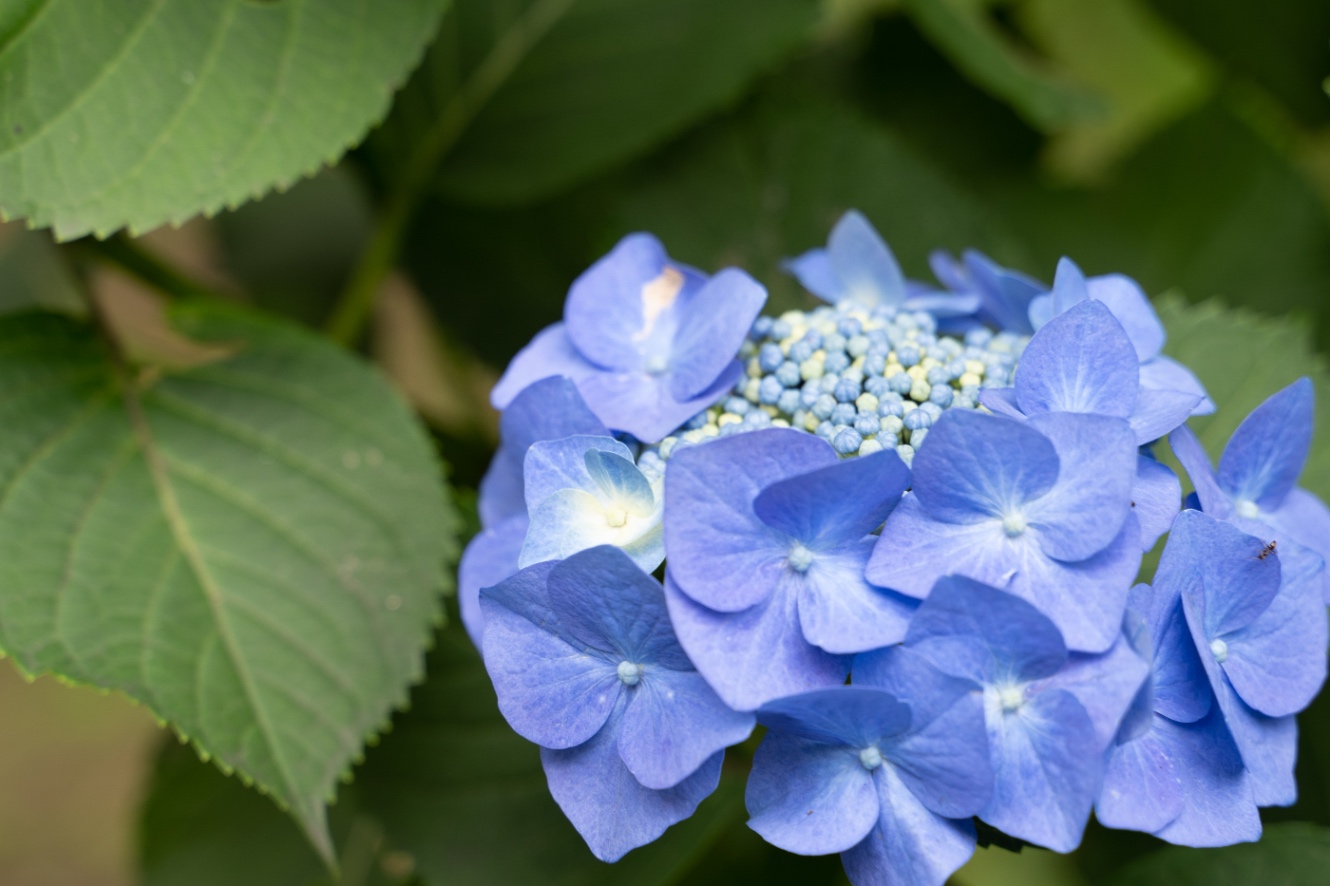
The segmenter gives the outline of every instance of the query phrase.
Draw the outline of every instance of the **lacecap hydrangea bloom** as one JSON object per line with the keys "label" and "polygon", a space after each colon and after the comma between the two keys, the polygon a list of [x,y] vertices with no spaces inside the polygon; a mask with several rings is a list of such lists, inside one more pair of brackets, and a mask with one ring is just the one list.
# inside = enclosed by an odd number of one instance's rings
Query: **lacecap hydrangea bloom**
{"label": "lacecap hydrangea bloom", "polygon": [[[1185,846],[1216,846],[1260,837],[1259,808],[1295,801],[1296,719],[1326,679],[1328,509],[1298,482],[1311,443],[1313,395],[1307,379],[1275,393],[1238,428],[1215,469],[1186,423],[1217,408],[1192,372],[1162,354],[1166,334],[1141,287],[1123,275],[1088,277],[1064,258],[1049,286],[976,253],[932,256],[936,284],[909,280],[866,217],[847,212],[827,241],[785,265],[823,305],[760,317],[766,290],[739,269],[708,275],[673,260],[649,234],[630,235],[572,284],[562,322],[546,329],[514,359],[493,393],[502,414],[500,448],[480,490],[481,531],[467,548],[460,574],[461,608],[512,728],[539,745],[552,794],[597,857],[611,862],[688,816],[717,786],[726,749],[738,744],[726,768],[748,773],[749,825],[771,844],[799,854],[839,854],[854,884],[941,884],[974,852],[977,819],[1017,839],[1065,853],[1078,845],[1092,809],[1106,826],[1139,830]],[[1180,478],[1156,454],[1167,438],[1197,491],[1184,503]],[[1165,540],[1157,571],[1141,576],[1142,558]],[[755,723],[766,728],[760,745],[748,743]]]}

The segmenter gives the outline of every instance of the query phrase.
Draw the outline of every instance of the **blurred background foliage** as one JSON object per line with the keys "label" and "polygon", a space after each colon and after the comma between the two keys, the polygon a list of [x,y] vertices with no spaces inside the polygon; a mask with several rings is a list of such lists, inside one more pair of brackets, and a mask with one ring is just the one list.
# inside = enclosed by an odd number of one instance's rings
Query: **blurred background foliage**
{"label": "blurred background foliage", "polygon": [[[46,233],[0,225],[0,310],[33,303],[76,311],[80,278],[99,280],[108,260],[139,281],[218,292],[333,332],[376,358],[429,420],[464,500],[480,479],[496,437],[485,391],[507,361],[539,328],[558,319],[570,280],[629,230],[652,229],[678,258],[707,270],[741,264],[770,288],[772,313],[808,302],[779,268],[780,259],[821,243],[840,212],[857,206],[879,226],[911,276],[926,277],[929,250],[977,248],[1049,282],[1059,255],[1072,255],[1089,274],[1119,271],[1137,278],[1160,302],[1176,354],[1192,363],[1226,408],[1202,431],[1212,448],[1265,394],[1302,373],[1326,377],[1320,356],[1330,345],[1330,11],[1322,0],[683,0],[454,0],[434,43],[381,126],[335,167],[238,209],[138,238],[56,245]],[[445,629],[430,660],[430,676],[379,748],[372,748],[333,811],[345,884],[843,884],[838,861],[778,855],[743,826],[741,783],[734,778],[690,821],[612,869],[593,861],[547,797],[535,752],[501,722],[474,653],[456,628]],[[328,879],[296,828],[269,802],[172,744],[158,754],[149,788],[134,777],[161,739],[142,712],[109,699],[7,683],[0,690],[15,699],[0,738],[0,768],[42,785],[40,805],[6,779],[0,821],[23,820],[47,839],[0,839],[0,882],[19,884],[316,884]],[[1330,701],[1323,697],[1304,715],[1299,804],[1270,812],[1262,844],[1215,851],[1163,850],[1153,838],[1092,828],[1074,856],[985,848],[954,879],[964,886],[1190,883],[1324,883],[1330,821]],[[1330,455],[1321,437],[1307,485],[1330,495]],[[59,745],[73,715],[99,740]],[[74,815],[91,801],[104,815]],[[142,793],[141,827],[131,810]]]}

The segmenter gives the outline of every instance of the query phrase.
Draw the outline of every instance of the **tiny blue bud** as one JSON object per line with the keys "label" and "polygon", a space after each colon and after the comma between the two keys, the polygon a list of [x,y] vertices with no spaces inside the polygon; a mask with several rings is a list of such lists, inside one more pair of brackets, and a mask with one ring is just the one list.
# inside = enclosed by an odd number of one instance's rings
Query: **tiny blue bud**
{"label": "tiny blue bud", "polygon": [[804,383],[804,385],[799,392],[799,402],[802,407],[806,409],[811,408],[821,394],[820,385],[815,382]]}
{"label": "tiny blue bud", "polygon": [[910,445],[917,451],[924,442],[930,430],[926,428],[921,428],[910,433]]}
{"label": "tiny blue bud", "polygon": [[792,333],[792,326],[786,321],[782,320],[778,320],[773,323],[770,333],[770,337],[777,340],[782,340],[789,337]]}
{"label": "tiny blue bud", "polygon": [[930,416],[932,421],[935,422],[943,415],[943,409],[935,403],[929,402],[923,402],[918,408]]}
{"label": "tiny blue bud", "polygon": [[834,390],[835,386],[839,380],[838,374],[825,374],[819,380],[819,388],[821,393],[831,394]]}
{"label": "tiny blue bud", "polygon": [[839,431],[835,436],[832,442],[835,449],[840,455],[849,455],[857,452],[863,441],[862,435],[853,428],[847,427]]}
{"label": "tiny blue bud", "polygon": [[893,416],[894,417],[900,417],[904,415],[904,406],[900,399],[893,400],[889,399],[880,399],[878,409],[878,415],[881,417]]}
{"label": "tiny blue bud", "polygon": [[834,388],[833,395],[840,403],[847,403],[856,400],[862,392],[861,385],[856,381],[848,377],[841,377]]}
{"label": "tiny blue bud", "polygon": [[754,322],[750,332],[750,338],[755,341],[759,341],[768,336],[774,322],[773,318],[766,316],[759,316]]}
{"label": "tiny blue bud", "polygon": [[872,415],[861,414],[855,418],[853,428],[865,437],[875,435],[880,431],[880,422],[878,418]]}
{"label": "tiny blue bud", "polygon": [[919,348],[912,344],[903,344],[897,350],[897,359],[900,364],[905,367],[911,367],[917,364],[921,358],[921,354]]}
{"label": "tiny blue bud", "polygon": [[751,403],[743,397],[730,397],[723,403],[723,411],[742,416],[746,414],[752,407]]}
{"label": "tiny blue bud", "polygon": [[852,403],[838,403],[832,411],[830,420],[839,425],[847,425],[851,424],[857,415],[857,407]]}
{"label": "tiny blue bud", "polygon": [[846,346],[847,353],[853,358],[857,358],[863,356],[867,353],[871,346],[867,337],[862,335],[854,335],[848,339]]}
{"label": "tiny blue bud", "polygon": [[802,381],[800,368],[797,363],[790,361],[786,361],[779,366],[775,373],[775,377],[783,387],[790,388],[798,387]]}
{"label": "tiny blue bud", "polygon": [[903,420],[905,427],[911,431],[930,427],[932,423],[932,417],[924,410],[920,408],[915,408],[904,415]]}
{"label": "tiny blue bud", "polygon": [[988,329],[984,327],[978,327],[968,330],[965,334],[964,339],[966,344],[977,348],[981,348],[989,342],[993,337],[993,333]]}
{"label": "tiny blue bud", "polygon": [[929,398],[929,402],[945,409],[953,404],[954,396],[953,388],[943,384],[934,386],[931,390]]}
{"label": "tiny blue bud", "polygon": [[757,409],[749,412],[743,419],[743,423],[750,428],[762,428],[771,426],[771,418],[769,414],[763,410]]}
{"label": "tiny blue bud", "polygon": [[782,391],[776,405],[779,410],[790,415],[800,408],[801,400],[801,395],[799,391],[792,389],[787,389]]}
{"label": "tiny blue bud", "polygon": [[704,410],[691,418],[684,425],[685,430],[697,430],[709,423],[709,417],[707,411]]}
{"label": "tiny blue bud", "polygon": [[829,394],[822,394],[817,399],[811,408],[812,413],[819,419],[829,419],[833,411],[837,405],[835,398]]}
{"label": "tiny blue bud", "polygon": [[837,328],[842,335],[848,338],[856,336],[860,334],[863,328],[861,321],[853,317],[844,317],[838,321]]}
{"label": "tiny blue bud", "polygon": [[821,349],[823,340],[822,334],[816,329],[808,329],[800,341],[806,342],[813,350]]}
{"label": "tiny blue bud", "polygon": [[865,381],[864,386],[865,391],[877,397],[881,400],[885,395],[891,392],[890,386],[887,380],[879,375],[870,377]]}
{"label": "tiny blue bud", "polygon": [[818,426],[815,431],[816,436],[829,440],[837,427],[829,421],[822,421]]}
{"label": "tiny blue bud", "polygon": [[880,377],[884,371],[886,366],[886,356],[877,351],[870,351],[864,357],[863,369],[868,375]]}
{"label": "tiny blue bud", "polygon": [[774,405],[778,400],[785,389],[779,380],[774,376],[769,375],[763,378],[759,386],[758,398],[760,403],[770,405]]}
{"label": "tiny blue bud", "polygon": [[769,342],[762,345],[758,353],[759,366],[766,372],[774,372],[785,360],[785,356],[779,344]]}
{"label": "tiny blue bud", "polygon": [[889,379],[890,390],[902,395],[908,394],[913,386],[914,382],[907,372],[902,371],[895,374]]}
{"label": "tiny blue bud", "polygon": [[794,343],[790,348],[788,354],[789,359],[797,364],[802,363],[810,358],[816,349],[813,345],[808,342],[806,336],[802,339]]}
{"label": "tiny blue bud", "polygon": [[842,351],[828,352],[825,362],[825,371],[834,374],[838,374],[848,368],[851,362],[849,356]]}
{"label": "tiny blue bud", "polygon": [[823,340],[823,347],[829,355],[833,353],[843,353],[847,344],[846,337],[838,333],[832,333],[825,336]]}
{"label": "tiny blue bud", "polygon": [[936,366],[926,371],[926,378],[930,385],[943,385],[951,381],[952,377],[946,368],[942,366]]}

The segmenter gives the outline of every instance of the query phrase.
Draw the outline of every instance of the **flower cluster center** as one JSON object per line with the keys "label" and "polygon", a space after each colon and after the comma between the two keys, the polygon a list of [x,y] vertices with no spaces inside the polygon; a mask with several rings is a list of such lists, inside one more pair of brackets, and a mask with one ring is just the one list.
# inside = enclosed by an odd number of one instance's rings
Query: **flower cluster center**
{"label": "flower cluster center", "polygon": [[617,674],[622,683],[628,686],[635,686],[640,682],[642,671],[642,666],[625,660],[620,663],[617,668]]}
{"label": "flower cluster center", "polygon": [[1226,661],[1228,654],[1228,646],[1224,640],[1217,638],[1210,642],[1210,650],[1216,662],[1222,664]]}
{"label": "flower cluster center", "polygon": [[814,553],[801,543],[795,543],[790,550],[787,560],[790,567],[797,572],[802,573],[806,572],[810,567],[814,559]]}
{"label": "flower cluster center", "polygon": [[870,746],[860,751],[859,758],[861,765],[867,770],[871,771],[881,766],[883,762],[883,758],[879,749],[875,746]]}

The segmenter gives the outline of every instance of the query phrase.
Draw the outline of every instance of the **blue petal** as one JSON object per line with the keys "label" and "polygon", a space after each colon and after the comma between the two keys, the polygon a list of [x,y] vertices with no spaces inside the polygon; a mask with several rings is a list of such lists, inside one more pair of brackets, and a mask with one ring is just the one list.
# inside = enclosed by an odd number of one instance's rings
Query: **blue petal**
{"label": "blue petal", "polygon": [[1094,300],[1085,300],[1051,321],[1032,338],[1022,356],[1016,375],[1016,389],[1021,410],[1028,415],[1049,412],[1087,413],[1124,418],[1130,416],[1135,405],[1138,386],[1138,360],[1125,331],[1105,306]]}
{"label": "blue petal", "polygon": [[[1164,828],[1181,814],[1184,804],[1182,784],[1172,749],[1162,735],[1153,728],[1148,728],[1143,734],[1129,741],[1111,746],[1105,758],[1103,779],[1094,812],[1100,823],[1109,828],[1135,830],[1152,833]],[[1151,713],[1149,717],[1152,727],[1157,715]]]}
{"label": "blue petal", "polygon": [[837,550],[819,553],[811,566],[803,576],[802,586],[798,592],[798,613],[803,635],[811,643],[831,653],[854,653],[882,647],[902,640],[916,605],[914,601],[889,591],[874,587],[864,579],[864,567],[875,542],[873,538],[862,538]]}
{"label": "blue petal", "polygon": [[642,785],[654,789],[669,788],[683,781],[720,750],[747,739],[756,723],[753,714],[736,712],[726,706],[698,673],[647,667],[642,674],[640,683],[629,691],[629,699],[620,728],[618,748],[624,763]]}
{"label": "blue petal", "polygon": [[708,390],[738,352],[767,298],[766,290],[745,272],[735,269],[726,269],[712,277],[681,310],[678,331],[673,340],[670,361],[672,375],[670,393],[677,401],[688,401]]}
{"label": "blue petal", "polygon": [[609,432],[586,405],[572,380],[562,377],[554,377],[535,382],[514,398],[500,419],[500,447],[480,485],[479,508],[483,526],[493,526],[514,515],[526,512],[524,493],[524,461],[528,449],[537,441],[558,439],[577,434],[607,436]]}
{"label": "blue petal", "polygon": [[[1330,511],[1318,497],[1303,489],[1295,488],[1288,495],[1278,509],[1261,513],[1261,520],[1272,529],[1278,538],[1291,540],[1319,554],[1323,559],[1330,558]],[[1330,569],[1324,575],[1324,600],[1330,604]]]}
{"label": "blue petal", "polygon": [[502,522],[477,534],[466,547],[460,562],[458,572],[458,599],[461,616],[469,636],[478,649],[482,648],[484,618],[480,603],[480,589],[498,584],[519,570],[518,559],[527,530],[527,516],[519,513]]}
{"label": "blue petal", "polygon": [[523,390],[535,382],[551,377],[562,376],[577,382],[600,370],[575,350],[563,323],[555,323],[538,333],[512,360],[491,392],[491,403],[496,409],[505,410]]}
{"label": "blue petal", "polygon": [[861,765],[857,749],[772,730],[755,752],[745,798],[750,817],[748,825],[768,842],[787,851],[805,855],[818,855],[845,851],[865,838],[878,819],[879,807],[872,774]]}
{"label": "blue petal", "polygon": [[1193,411],[1193,415],[1205,415],[1213,413],[1216,407],[1195,375],[1187,368],[1171,358],[1160,355],[1142,363],[1140,371],[1142,389],[1153,390],[1168,390],[1194,394],[1202,398]]}
{"label": "blue petal", "polygon": [[788,259],[782,262],[782,268],[795,276],[809,292],[823,300],[834,304],[840,300],[842,293],[842,285],[831,265],[830,259],[826,249],[817,248],[808,251],[793,259]]}
{"label": "blue petal", "polygon": [[1089,297],[1105,304],[1126,331],[1140,362],[1148,361],[1158,356],[1165,341],[1165,330],[1145,293],[1137,282],[1122,274],[1110,274],[1086,279],[1086,287]]}
{"label": "blue petal", "polygon": [[616,713],[592,739],[574,748],[563,750],[542,749],[541,756],[551,794],[597,858],[607,862],[616,861],[630,850],[654,841],[670,826],[691,816],[700,802],[713,792],[718,785],[724,753],[716,753],[694,773],[674,787],[663,790],[651,790],[641,785],[622,761],[617,746],[619,713]]}
{"label": "blue petal", "polygon": [[1029,313],[1030,321],[1036,331],[1077,304],[1089,298],[1089,292],[1086,278],[1076,263],[1069,258],[1063,256],[1059,261],[1056,269],[1053,287],[1047,296],[1036,297],[1031,303]]}
{"label": "blue petal", "polygon": [[1054,445],[1039,432],[1019,421],[969,410],[949,410],[931,427],[927,446],[920,449],[913,463],[914,493],[932,517],[948,522],[969,523],[1005,515],[1008,511],[1046,493],[1057,481],[1059,465]]}
{"label": "blue petal", "polygon": [[519,558],[519,565],[525,567],[542,561],[562,559],[584,550],[603,545],[613,545],[631,557],[642,571],[654,571],[664,559],[662,535],[657,513],[646,517],[628,516],[625,525],[615,528],[607,522],[604,504],[591,494],[580,489],[562,489],[547,498],[531,512],[529,528]]}
{"label": "blue petal", "polygon": [[570,643],[599,652],[613,660],[615,667],[621,661],[660,666],[677,670],[691,670],[692,666],[675,636],[659,582],[638,568],[626,554],[613,546],[601,546],[577,553],[556,564],[547,577],[547,590],[550,606],[559,623],[559,635]]}
{"label": "blue petal", "polygon": [[768,598],[779,579],[791,572],[786,564],[790,542],[760,521],[753,511],[753,502],[763,490],[777,482],[836,462],[837,456],[828,443],[812,435],[790,429],[766,429],[685,449],[671,457],[665,480],[665,542],[671,576],[691,598],[712,609],[728,612],[741,611]]}
{"label": "blue petal", "polygon": [[1323,595],[1324,562],[1320,556],[1292,543],[1287,543],[1278,550],[1282,576],[1281,588],[1271,603],[1254,621],[1224,637],[1228,650],[1222,669],[1242,699],[1255,710],[1270,717],[1282,717],[1302,711],[1317,694],[1326,679],[1328,632]]}
{"label": "blue petal", "polygon": [[1219,519],[1225,519],[1232,513],[1232,502],[1228,495],[1220,486],[1208,456],[1200,442],[1187,426],[1183,425],[1174,430],[1169,438],[1170,447],[1187,473],[1204,512]]}
{"label": "blue petal", "polygon": [[587,465],[586,456],[589,451],[606,451],[631,460],[631,452],[625,444],[609,436],[572,435],[559,439],[546,440],[533,443],[527,451],[523,469],[525,488],[526,511],[533,511],[554,493],[567,489],[580,489],[592,493],[595,489]]}
{"label": "blue petal", "polygon": [[947,577],[938,581],[929,597],[915,614],[906,637],[906,645],[926,657],[934,667],[948,674],[986,684],[1002,680],[1034,680],[1057,673],[1068,657],[1061,636],[1051,621],[1027,602],[981,583],[960,577]]}
{"label": "blue petal", "polygon": [[1154,710],[1180,723],[1194,722],[1204,717],[1213,705],[1213,695],[1201,657],[1187,625],[1180,597],[1175,593],[1169,596],[1170,588],[1157,582],[1156,587],[1161,598],[1151,616],[1151,629],[1154,640],[1153,677],[1154,693]]}
{"label": "blue petal", "polygon": [[774,733],[793,735],[808,741],[851,748],[854,754],[871,745],[880,745],[905,732],[911,725],[911,709],[892,695],[878,688],[858,686],[837,686],[780,698],[764,704],[757,712],[758,721]]}
{"label": "blue petal", "polygon": [[979,817],[1010,835],[1061,852],[1069,852],[1078,846],[1099,786],[1101,753],[1092,721],[1078,701],[1069,693],[1049,689],[1029,699],[1016,712],[1004,713],[999,706],[990,705],[988,725],[995,780],[993,799]]}
{"label": "blue petal", "polygon": [[1180,814],[1155,834],[1169,842],[1192,847],[1213,847],[1260,839],[1261,827],[1254,788],[1255,777],[1246,770],[1217,709],[1203,721],[1189,725],[1179,725],[1163,717],[1156,718],[1154,730],[1160,745],[1171,757],[1180,785],[1183,802]]}
{"label": "blue petal", "polygon": [[910,472],[895,451],[884,451],[873,455],[840,461],[810,472],[772,483],[760,492],[753,503],[753,511],[764,523],[811,547],[857,542],[881,526],[910,483]]}
{"label": "blue petal", "polygon": [[666,581],[666,598],[674,628],[690,659],[726,703],[737,710],[753,710],[773,699],[814,689],[842,684],[849,670],[849,657],[830,655],[805,641],[798,619],[796,594],[779,588],[764,602],[739,613],[722,613],[700,606],[680,590],[669,572]]}
{"label": "blue petal", "polygon": [[590,407],[609,427],[630,433],[644,443],[656,443],[699,412],[714,404],[743,374],[743,365],[734,359],[725,368],[710,387],[695,397],[680,401],[670,393],[671,378],[667,375],[652,375],[645,372],[597,372],[579,379],[579,390]]}
{"label": "blue petal", "polygon": [[1145,445],[1161,438],[1183,424],[1190,415],[1196,414],[1196,410],[1204,398],[1192,392],[1167,390],[1155,390],[1143,388],[1138,393],[1135,406],[1128,420],[1136,437],[1138,445]]}
{"label": "blue petal", "polygon": [[630,454],[621,454],[591,448],[584,455],[585,469],[602,495],[612,502],[619,503],[630,513],[640,516],[648,516],[655,507],[654,495],[650,483],[633,461]]}
{"label": "blue petal", "polygon": [[1219,483],[1234,499],[1254,502],[1263,509],[1276,509],[1295,485],[1305,463],[1311,443],[1313,427],[1314,392],[1310,379],[1303,377],[1263,402],[1241,423],[1231,438],[1220,460],[1218,474]]}
{"label": "blue petal", "polygon": [[1125,637],[1120,637],[1107,652],[1095,655],[1078,653],[1070,656],[1066,666],[1057,673],[1041,682],[1038,691],[1048,688],[1064,690],[1075,696],[1089,716],[1101,749],[1107,749],[1118,732],[1119,725],[1149,672],[1149,665],[1133,649]]}
{"label": "blue petal", "polygon": [[941,522],[930,517],[914,493],[906,495],[891,515],[874,547],[865,569],[866,578],[870,583],[919,599],[927,598],[939,578],[952,574],[968,576],[1000,587],[1009,584],[1015,574],[1009,543],[998,520],[965,524]]}
{"label": "blue petal", "polygon": [[1034,298],[1046,291],[1046,287],[1038,281],[1022,273],[1001,267],[986,256],[974,250],[967,250],[964,254],[965,265],[976,288],[981,293],[983,300],[979,315],[1003,330],[1018,334],[1031,335],[1034,331],[1029,319],[1029,306]]}
{"label": "blue petal", "polygon": [[[516,732],[544,747],[568,748],[589,740],[607,720],[624,686],[616,674],[616,663],[574,647],[551,632],[559,627],[539,600],[543,595],[542,580],[552,568],[552,564],[543,564],[524,570],[495,588],[482,589],[481,604],[485,617],[484,660],[498,697],[499,708]],[[503,604],[505,600],[523,600],[523,612]]]}
{"label": "blue petal", "polygon": [[1105,549],[1121,532],[1131,510],[1131,494],[1137,475],[1138,452],[1130,429],[1124,421],[1096,415],[1046,414],[1031,417],[1029,426],[1045,436],[1056,450],[1059,470],[1056,484],[1041,497],[1028,501],[1023,511],[1031,529],[1037,531],[1040,548],[1048,555],[1066,561],[1084,560]]}
{"label": "blue petal", "polygon": [[1181,485],[1177,476],[1171,469],[1149,457],[1143,455],[1138,458],[1136,479],[1131,493],[1132,505],[1140,526],[1142,551],[1149,551],[1168,530],[1180,509],[1181,499]]}
{"label": "blue petal", "polygon": [[605,370],[642,370],[648,351],[666,355],[677,324],[676,305],[686,299],[689,281],[682,270],[672,267],[662,244],[651,234],[637,233],[625,236],[613,249],[580,275],[571,286],[565,306],[564,317],[570,340],[584,357]]}
{"label": "blue petal", "polygon": [[1210,643],[1253,622],[1270,604],[1278,592],[1281,578],[1281,566],[1278,556],[1266,554],[1264,541],[1200,512],[1187,510],[1181,513],[1175,522],[1156,576],[1156,585],[1178,591],[1183,601],[1188,624],[1203,658],[1207,658]]}
{"label": "blue petal", "polygon": [[842,855],[842,863],[851,882],[863,886],[883,886],[896,883],[941,885],[972,856],[976,840],[973,822],[947,819],[927,809],[890,766],[884,766],[873,772],[880,810],[878,821],[866,838]]}
{"label": "blue petal", "polygon": [[906,300],[905,279],[892,252],[868,220],[856,210],[850,210],[843,215],[831,232],[827,250],[830,263],[842,285],[841,298],[850,300],[864,307],[873,307],[878,305],[899,306]]}
{"label": "blue petal", "polygon": [[901,309],[918,312],[927,312],[940,319],[946,319],[972,316],[980,308],[981,300],[977,294],[961,293],[928,292],[909,295],[901,305]]}
{"label": "blue petal", "polygon": [[943,287],[954,292],[970,291],[975,285],[972,272],[966,265],[943,249],[936,249],[929,253],[928,262],[935,277]]}
{"label": "blue petal", "polygon": [[981,404],[996,414],[1021,420],[1026,417],[1018,402],[1016,387],[1007,388],[988,388],[980,390],[979,399]]}
{"label": "blue petal", "polygon": [[982,691],[974,681],[948,676],[930,665],[925,657],[914,649],[898,646],[856,657],[852,674],[857,685],[881,687],[909,705],[911,716],[910,729],[886,741],[881,752],[910,790],[931,811],[947,818],[965,818],[979,813],[992,797],[992,772],[987,743]]}

